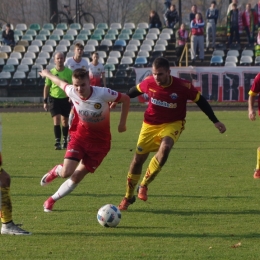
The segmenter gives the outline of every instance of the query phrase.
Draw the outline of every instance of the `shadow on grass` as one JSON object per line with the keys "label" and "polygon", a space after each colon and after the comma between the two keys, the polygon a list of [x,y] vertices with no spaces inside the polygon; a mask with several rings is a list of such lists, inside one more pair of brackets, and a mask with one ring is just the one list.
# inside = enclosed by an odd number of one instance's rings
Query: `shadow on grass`
{"label": "shadow on grass", "polygon": [[[173,233],[175,232],[167,233],[162,233],[155,231],[157,233],[148,232],[150,233],[144,232],[140,229],[147,229],[151,230],[156,229],[162,229],[158,227],[154,228],[155,227],[145,227],[141,228],[131,227],[127,227],[121,226],[113,230],[107,227],[107,232],[94,232],[96,233],[80,232],[80,236],[93,237],[101,237],[99,238],[108,237],[116,237],[120,238],[127,237],[134,237],[132,238],[141,237],[147,237],[178,238],[233,238],[237,238],[241,239],[246,238],[260,238],[260,233],[237,234],[212,233],[191,234],[193,233]],[[53,232],[47,231],[49,232],[42,232],[34,233],[34,235],[53,236],[53,235],[62,236],[66,236],[70,237],[79,236],[79,234],[79,232]],[[136,230],[132,232],[127,231],[132,229]],[[163,229],[167,229],[164,227]],[[140,232],[137,231],[140,230]]]}
{"label": "shadow on grass", "polygon": [[203,215],[258,215],[260,214],[260,210],[249,210],[235,211],[217,210],[219,211],[213,210],[207,210],[209,209],[203,210],[201,209],[197,211],[191,210],[184,211],[178,210],[164,210],[144,209],[132,209],[128,211],[130,212],[143,213],[162,214],[167,215],[167,214],[172,215],[186,216]]}

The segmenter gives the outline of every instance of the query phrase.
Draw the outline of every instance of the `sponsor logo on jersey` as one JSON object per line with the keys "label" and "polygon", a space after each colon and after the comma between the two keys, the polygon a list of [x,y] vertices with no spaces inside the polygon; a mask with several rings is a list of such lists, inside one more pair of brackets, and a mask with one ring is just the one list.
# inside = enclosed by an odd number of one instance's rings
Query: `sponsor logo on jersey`
{"label": "sponsor logo on jersey", "polygon": [[178,96],[176,93],[172,93],[170,96],[171,98],[175,100],[176,98],[177,100]]}
{"label": "sponsor logo on jersey", "polygon": [[169,103],[165,101],[158,100],[154,98],[151,98],[151,103],[158,106],[169,108],[176,108],[177,106],[177,104],[175,103]]}
{"label": "sponsor logo on jersey", "polygon": [[94,106],[95,109],[101,109],[102,106],[101,103],[95,103]]}

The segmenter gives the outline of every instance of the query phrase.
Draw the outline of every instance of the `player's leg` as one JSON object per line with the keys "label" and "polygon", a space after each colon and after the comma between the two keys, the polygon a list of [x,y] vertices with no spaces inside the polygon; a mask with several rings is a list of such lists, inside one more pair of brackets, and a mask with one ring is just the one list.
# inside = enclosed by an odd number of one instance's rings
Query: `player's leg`
{"label": "player's leg", "polygon": [[148,185],[154,180],[161,170],[163,165],[164,165],[174,144],[173,138],[169,137],[164,137],[162,140],[161,144],[158,151],[155,155],[151,160],[149,164],[144,177],[138,189],[138,198],[144,201],[148,200],[147,199],[147,195]]}
{"label": "player's leg", "polygon": [[60,128],[61,120],[61,112],[60,99],[55,98],[51,98],[50,101],[49,107],[51,115],[53,119],[54,129],[55,142],[54,147],[55,145],[55,150],[61,150],[61,142],[60,144],[61,138],[61,126]]}
{"label": "player's leg", "polygon": [[[143,163],[145,162],[149,154],[149,152],[154,151],[154,140],[153,136],[155,135],[156,131],[156,129],[152,128],[152,127],[145,123],[143,123],[142,126],[137,143],[136,150],[134,157],[130,165],[129,170],[127,176],[126,192],[125,196],[119,205],[119,209],[122,210],[127,210],[127,209],[129,205],[134,203],[135,202],[135,198],[134,193],[136,186],[141,176]],[[158,149],[159,145],[158,143],[157,147]]]}
{"label": "player's leg", "polygon": [[[59,177],[66,178],[72,175],[76,167],[71,171],[72,170],[67,168],[69,167],[64,168],[63,165],[64,164],[60,164],[56,165],[49,171],[43,176],[40,182],[41,186],[45,186],[52,182],[54,180]],[[79,147],[76,139],[75,139],[73,135],[72,136],[68,146],[68,150],[66,152],[64,157],[65,159],[68,158],[72,159],[78,162],[81,160],[81,156],[83,156],[83,152],[80,146]]]}
{"label": "player's leg", "polygon": [[62,130],[63,138],[63,142],[62,147],[63,149],[67,149],[68,134],[69,130],[69,117],[71,110],[71,104],[67,98],[66,98],[62,100],[61,113],[62,117],[61,118]]}
{"label": "player's leg", "polygon": [[[62,198],[74,190],[77,185],[69,179],[64,182],[54,194],[45,201],[43,206],[45,212],[51,212],[56,201]],[[62,169],[60,175],[63,177],[67,177],[71,176],[74,172],[78,165],[79,160],[64,159],[64,161]]]}
{"label": "player's leg", "polygon": [[[180,135],[184,128],[185,121],[178,121],[176,122],[162,125],[157,137],[160,139],[160,145],[157,152],[153,158],[151,160],[149,164],[144,177],[138,190],[138,198],[144,201],[148,200],[147,199],[147,194],[148,186],[156,177],[161,170],[163,166],[166,162],[168,158],[170,152],[173,146],[177,141]],[[155,138],[155,142],[157,142],[156,140]]]}
{"label": "player's leg", "polygon": [[11,180],[9,174],[2,169],[0,169],[0,185],[1,199],[0,204],[1,202],[0,213],[1,221],[2,225],[1,230],[1,234],[20,235],[30,235],[31,233],[26,231],[22,229],[17,225],[15,225],[12,219],[12,205],[10,193],[10,186]]}
{"label": "player's leg", "polygon": [[67,145],[68,133],[69,129],[68,120],[70,118],[62,116],[61,118],[62,128],[63,141],[62,146],[63,149],[67,149]]}
{"label": "player's leg", "polygon": [[257,161],[256,168],[254,174],[254,178],[260,178],[260,147],[258,147],[257,152]]}
{"label": "player's leg", "polygon": [[134,192],[139,181],[141,176],[143,163],[145,162],[149,154],[150,153],[142,154],[138,154],[136,153],[130,165],[130,167],[127,175],[126,192],[125,196],[121,202],[118,207],[121,210],[127,210],[130,204],[134,204],[135,200]]}
{"label": "player's leg", "polygon": [[53,116],[54,131],[55,141],[55,150],[61,150],[61,126],[60,128],[61,120],[61,115],[59,114]]}
{"label": "player's leg", "polygon": [[63,177],[61,173],[63,168],[63,164],[59,164],[57,165],[56,165],[49,171],[43,176],[40,182],[40,183],[41,186],[45,186],[52,182],[54,180],[59,177]]}

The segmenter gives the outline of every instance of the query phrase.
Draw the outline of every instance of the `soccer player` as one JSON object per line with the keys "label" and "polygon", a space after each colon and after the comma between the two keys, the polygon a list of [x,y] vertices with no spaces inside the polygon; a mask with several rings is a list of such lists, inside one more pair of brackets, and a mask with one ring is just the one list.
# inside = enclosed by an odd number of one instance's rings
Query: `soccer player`
{"label": "soccer player", "polygon": [[[88,62],[84,59],[82,57],[84,53],[84,47],[81,43],[77,42],[75,45],[74,49],[74,53],[73,57],[67,58],[65,62],[64,66],[72,70],[73,71],[76,69],[80,69],[78,68],[84,69],[87,71],[89,70],[89,66]],[[70,128],[73,123],[74,125],[73,121],[75,114],[74,108],[72,106],[69,116],[69,122],[68,120],[69,128]]]}
{"label": "soccer player", "polygon": [[[67,149],[67,142],[68,132],[69,128],[68,123],[69,114],[71,109],[71,105],[67,96],[65,92],[61,89],[53,82],[47,77],[45,81],[44,94],[44,109],[48,112],[48,95],[49,97],[49,107],[51,115],[53,119],[54,126],[55,144],[55,150],[61,150],[61,148]],[[64,81],[68,83],[72,83],[72,70],[64,66],[64,54],[60,52],[55,54],[54,60],[55,64],[55,68],[51,69],[50,71],[53,75],[57,76]],[[63,135],[63,146],[61,146],[61,131]],[[62,124],[62,128],[61,130],[60,124]]]}
{"label": "soccer player", "polygon": [[[255,78],[253,82],[249,92],[248,103],[248,116],[251,121],[255,121],[256,119],[256,112],[254,108],[254,105],[256,97],[260,92],[260,72]],[[258,147],[257,152],[257,162],[255,171],[253,176],[257,179],[258,178],[260,178],[260,147]],[[258,112],[260,116],[260,98],[258,95]]]}
{"label": "soccer player", "polygon": [[88,71],[89,66],[88,62],[84,59],[82,57],[84,53],[84,46],[80,43],[79,42],[75,44],[74,51],[74,56],[66,59],[64,66],[72,70],[73,71],[80,68],[84,69]]}
{"label": "soccer player", "polygon": [[54,203],[74,190],[78,184],[88,172],[94,173],[97,168],[110,150],[111,137],[110,128],[110,110],[108,102],[122,102],[121,116],[118,128],[118,132],[122,132],[126,131],[126,121],[128,113],[130,101],[128,96],[107,88],[94,87],[89,85],[89,75],[87,71],[83,69],[78,69],[73,72],[72,82],[73,80],[73,85],[68,84],[46,70],[39,72],[41,76],[48,78],[65,91],[72,101],[77,113],[78,121],[75,131],[71,137],[64,159],[63,166],[57,165],[42,178],[41,183],[44,186],[59,176],[57,173],[60,169],[60,176],[64,178],[69,177],[60,187],[57,192],[47,199],[44,203],[44,211],[48,212],[52,211]]}
{"label": "soccer player", "polygon": [[[2,225],[1,230],[1,234],[18,235],[30,235],[31,233],[22,229],[12,221],[12,204],[10,194],[10,190],[11,180],[10,176],[2,167],[2,152],[1,139],[0,141],[0,216]],[[0,120],[0,139],[2,135],[2,129],[1,118]]]}
{"label": "soccer player", "polygon": [[226,130],[225,125],[218,120],[209,104],[206,100],[196,89],[191,82],[171,76],[170,66],[168,60],[162,57],[155,59],[152,66],[152,76],[149,76],[136,86],[130,89],[128,94],[131,99],[144,93],[148,95],[149,99],[148,106],[144,114],[144,119],[143,123],[137,144],[135,154],[130,166],[127,178],[126,194],[119,206],[119,210],[127,210],[128,206],[135,202],[134,191],[140,179],[142,171],[142,167],[150,152],[157,152],[151,160],[144,176],[138,189],[138,198],[144,201],[147,201],[147,194],[148,186],[155,178],[161,170],[166,161],[173,146],[177,141],[185,126],[186,108],[187,100],[191,100],[197,104],[200,108],[209,118],[214,124],[217,129],[223,134]]}
{"label": "soccer player", "polygon": [[89,69],[90,85],[93,86],[102,86],[101,77],[103,82],[103,87],[106,87],[106,82],[104,66],[98,61],[99,59],[99,54],[96,52],[95,51],[92,55],[92,61],[89,65]]}

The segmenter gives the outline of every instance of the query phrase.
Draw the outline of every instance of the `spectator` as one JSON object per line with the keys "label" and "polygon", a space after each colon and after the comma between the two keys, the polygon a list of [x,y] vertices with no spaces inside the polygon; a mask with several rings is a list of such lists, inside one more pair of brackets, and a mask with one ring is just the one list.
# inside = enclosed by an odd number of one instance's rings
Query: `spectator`
{"label": "spectator", "polygon": [[254,39],[255,30],[258,25],[258,19],[257,15],[254,10],[251,9],[251,4],[248,4],[247,3],[245,12],[243,12],[242,17],[243,26],[245,30],[247,36],[248,44],[254,44],[255,40]]}
{"label": "spectator", "polygon": [[232,44],[233,40],[234,33],[236,34],[235,39],[238,44],[240,44],[239,26],[239,11],[237,8],[237,4],[233,3],[232,6],[232,10],[228,13],[227,20],[227,35],[229,38],[228,42],[229,46]]}
{"label": "spectator", "polygon": [[166,27],[174,29],[176,25],[179,21],[179,16],[177,11],[175,7],[175,5],[171,5],[170,7],[171,8],[167,10],[164,16]]}
{"label": "spectator", "polygon": [[209,49],[210,41],[210,34],[212,38],[212,45],[211,45],[214,50],[215,46],[216,31],[216,27],[219,11],[218,13],[218,9],[216,9],[216,1],[212,1],[209,9],[207,9],[206,14],[207,21],[206,34],[206,46],[207,50]]}
{"label": "spectator", "polygon": [[199,12],[197,10],[197,6],[195,5],[194,4],[191,8],[191,13],[189,14],[189,18],[190,22],[195,19],[195,15]]}
{"label": "spectator", "polygon": [[199,13],[198,12],[195,16],[195,19],[191,21],[190,28],[191,26],[191,53],[192,65],[194,65],[196,57],[196,51],[198,45],[199,51],[199,59],[200,59],[202,63],[204,59],[204,23],[202,17],[203,16]]}
{"label": "spectator", "polygon": [[149,28],[156,28],[161,29],[162,25],[161,21],[159,17],[158,13],[153,10],[150,12],[149,21]]}
{"label": "spectator", "polygon": [[185,24],[181,24],[180,28],[176,31],[175,35],[176,41],[176,46],[175,44],[176,49],[176,53],[177,61],[176,59],[177,64],[178,64],[182,53],[186,43],[187,43],[189,39],[189,35],[187,30],[185,28]]}
{"label": "spectator", "polygon": [[254,8],[258,18],[258,27],[260,27],[260,0],[259,0],[257,4],[255,6],[255,8]]}
{"label": "spectator", "polygon": [[15,44],[14,35],[14,31],[11,29],[10,24],[6,24],[5,29],[2,33],[3,42],[5,45],[14,46]]}
{"label": "spectator", "polygon": [[237,5],[238,12],[239,14],[238,18],[239,34],[243,33],[243,29],[242,16],[243,11],[242,6],[241,4],[238,4],[238,0],[232,0],[232,4],[231,2],[227,10],[227,16],[228,14],[232,9],[232,5],[235,4]]}

